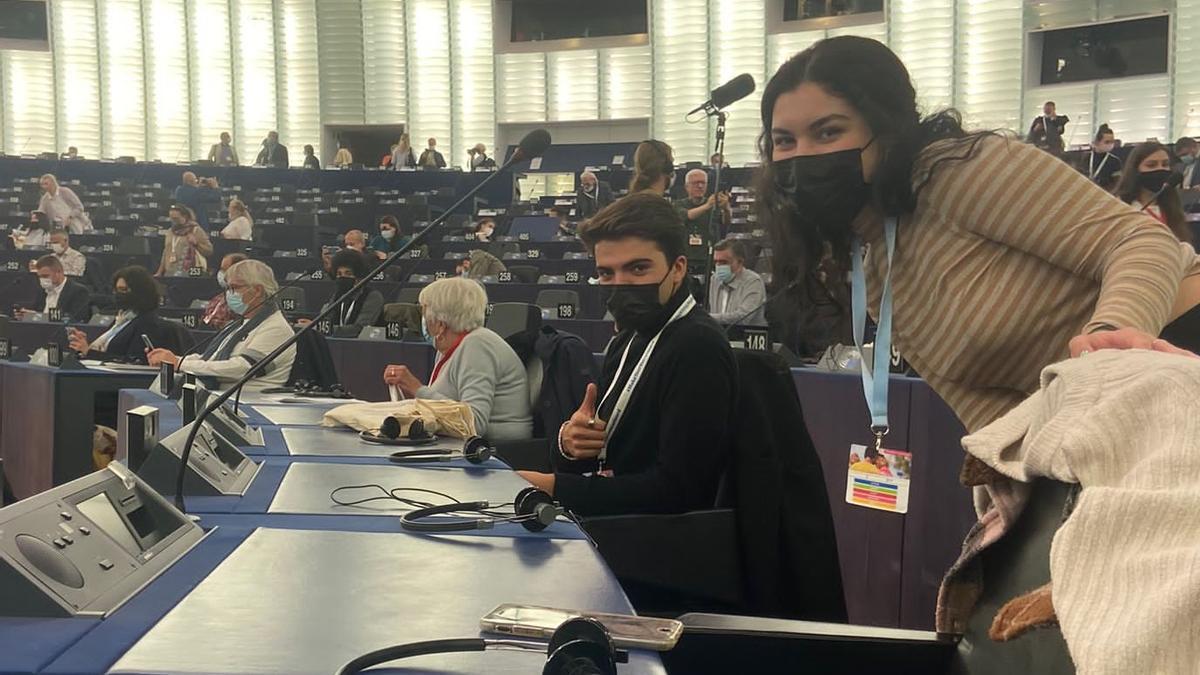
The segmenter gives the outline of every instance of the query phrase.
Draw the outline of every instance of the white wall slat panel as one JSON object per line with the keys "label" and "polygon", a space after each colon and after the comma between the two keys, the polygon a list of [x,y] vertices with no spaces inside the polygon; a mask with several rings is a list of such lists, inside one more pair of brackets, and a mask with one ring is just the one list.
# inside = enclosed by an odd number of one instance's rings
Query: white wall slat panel
{"label": "white wall slat panel", "polygon": [[515,52],[498,55],[499,65],[497,103],[499,121],[503,123],[530,122],[547,121],[547,88],[546,55],[542,53],[531,53]]}
{"label": "white wall slat panel", "polygon": [[[710,87],[715,88],[743,73],[749,73],[755,78],[757,86],[751,95],[727,108],[727,130],[724,155],[728,162],[739,165],[757,160],[756,140],[761,130],[759,105],[765,81],[762,77],[767,58],[767,42],[765,38],[765,4],[761,2],[746,2],[742,0],[711,0],[710,5],[710,34],[715,36],[715,58],[710,61]],[[715,121],[710,124],[710,137],[715,129]],[[714,140],[709,142],[709,150],[713,149]],[[701,98],[693,107],[705,99]],[[703,157],[706,162],[709,153]]]}
{"label": "white wall slat panel", "polygon": [[655,110],[652,126],[654,137],[672,146],[676,162],[702,161],[708,158],[708,125],[704,123],[689,123],[684,119],[687,113],[708,98],[708,35],[707,0],[660,0],[653,3],[651,27],[654,37],[652,44]]}
{"label": "white wall slat panel", "polygon": [[317,0],[317,34],[319,58],[320,108],[322,122],[326,124],[362,124],[365,117],[364,75],[366,70],[364,62],[364,22],[360,0]]}
{"label": "white wall slat panel", "polygon": [[594,120],[599,118],[599,56],[596,50],[573,50],[569,51],[551,52],[547,55],[548,113],[550,121]]}
{"label": "white wall slat panel", "polygon": [[[191,39],[186,39],[188,28],[184,0],[163,0],[159,2],[148,2],[143,6],[147,94],[147,145],[146,158],[169,162],[184,161],[203,153],[191,153],[190,131],[197,127],[191,113],[190,101],[197,101],[202,108],[214,93],[209,90],[193,90],[189,96],[188,43],[197,44],[198,32],[193,31]],[[197,73],[219,73],[220,63],[210,63],[206,69],[196,69]],[[204,37],[209,38],[207,22],[193,22],[192,27],[205,29]],[[198,50],[191,56],[198,63],[197,57],[205,53]],[[228,42],[226,41],[226,64],[228,61]],[[227,41],[227,21],[225,32]]]}
{"label": "white wall slat panel", "polygon": [[956,106],[963,115],[965,125],[969,128],[1017,130],[1021,128],[1022,65],[1023,61],[1022,0],[959,0],[958,10],[956,86]]}
{"label": "white wall slat panel", "polygon": [[313,144],[317,158],[321,157],[321,124],[316,5],[314,0],[275,0],[276,42],[276,70],[278,90],[278,129],[290,152],[296,152],[295,163],[302,164],[302,149],[305,144]]}
{"label": "white wall slat panel", "polygon": [[52,43],[54,47],[54,60],[58,141],[56,150],[65,150],[67,146],[76,146],[85,157],[98,157],[101,151],[100,72],[98,57],[96,6],[94,0],[57,0],[50,4]]}
{"label": "white wall slat panel", "polygon": [[56,150],[56,125],[53,64],[51,54],[47,52],[21,51],[11,50],[0,52],[0,61],[3,65],[4,125],[5,152],[9,154],[28,154]]}
{"label": "white wall slat panel", "polygon": [[[192,156],[206,157],[212,145],[218,142],[221,132],[231,133],[242,164],[252,164],[255,155],[246,156],[247,152],[257,153],[257,139],[240,139],[240,131],[234,122],[234,85],[230,10],[228,0],[191,0],[188,4],[187,26],[191,61],[198,66],[190,69]],[[148,22],[147,31],[148,40],[166,41],[170,35],[160,35]],[[156,0],[145,5],[148,13],[161,2]],[[147,59],[152,58],[148,48]]]}
{"label": "white wall slat panel", "polygon": [[[236,128],[234,142],[243,165],[253,163],[268,132],[277,129],[278,121],[274,9],[272,0],[237,0],[232,4],[231,31],[234,40],[233,59],[234,104]],[[280,143],[288,147],[291,164],[297,165],[302,162],[301,147],[281,133]]]}
{"label": "white wall slat panel", "polygon": [[102,155],[106,157],[133,156],[143,160],[146,156],[145,65],[143,61],[142,11],[140,0],[102,0],[98,5],[100,12],[99,17],[100,53],[102,74],[101,103],[103,136]]}
{"label": "white wall slat panel", "polygon": [[651,53],[648,47],[625,47],[600,50],[600,115],[602,119],[650,118],[652,114],[653,102],[651,67]]}
{"label": "white wall slat panel", "polygon": [[451,42],[453,53],[451,63],[453,109],[453,136],[461,145],[468,146],[483,142],[488,152],[499,163],[504,159],[495,147],[495,83],[492,16],[492,0],[451,0]]}
{"label": "white wall slat panel", "polygon": [[[365,100],[365,121],[369,124],[397,124],[408,120],[408,92],[406,14],[403,0],[362,0],[362,35],[361,54],[363,65],[361,94]],[[414,138],[413,146],[419,148],[425,145]],[[346,96],[354,94],[347,90]]]}
{"label": "white wall slat panel", "polygon": [[1200,135],[1200,41],[1193,39],[1200,29],[1200,0],[1177,0],[1177,7],[1173,26],[1174,38],[1174,84],[1173,137]]}
{"label": "white wall slat panel", "polygon": [[[436,137],[439,149],[450,166],[464,166],[467,157],[465,147],[459,147],[459,140],[453,136],[450,111],[453,104],[450,53],[447,47],[450,33],[448,0],[409,0],[405,3],[406,11],[407,42],[409,46],[408,61],[408,120],[412,138]],[[415,147],[422,147],[421,142],[414,142]]]}
{"label": "white wall slat panel", "polygon": [[926,114],[953,104],[954,70],[954,35],[955,7],[954,0],[892,0],[889,4],[889,44],[893,51],[901,58],[909,72],[917,91],[918,101]]}
{"label": "white wall slat panel", "polygon": [[1098,84],[1096,98],[1098,105],[1095,117],[1095,126],[1106,122],[1113,130],[1117,137],[1128,143],[1136,143],[1153,138],[1163,142],[1170,142],[1174,140],[1168,136],[1170,111],[1169,98],[1169,78],[1164,76],[1133,78]]}

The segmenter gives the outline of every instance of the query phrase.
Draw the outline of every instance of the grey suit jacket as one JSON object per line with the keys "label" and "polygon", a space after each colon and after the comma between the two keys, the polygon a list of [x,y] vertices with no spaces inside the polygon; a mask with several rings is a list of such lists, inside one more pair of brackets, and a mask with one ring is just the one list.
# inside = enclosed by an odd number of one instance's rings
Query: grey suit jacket
{"label": "grey suit jacket", "polygon": [[766,300],[765,283],[759,274],[749,269],[744,269],[727,284],[721,284],[714,275],[710,283],[709,296],[710,315],[719,323],[760,326],[767,326],[763,304]]}

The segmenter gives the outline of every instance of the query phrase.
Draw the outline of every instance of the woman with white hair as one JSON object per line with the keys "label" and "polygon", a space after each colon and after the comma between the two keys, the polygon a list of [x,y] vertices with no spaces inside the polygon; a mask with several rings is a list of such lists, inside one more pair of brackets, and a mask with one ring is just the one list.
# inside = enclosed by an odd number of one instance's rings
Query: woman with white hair
{"label": "woman with white hair", "polygon": [[[225,276],[227,284],[226,299],[230,311],[242,318],[231,322],[211,340],[205,352],[181,357],[166,349],[154,349],[147,352],[149,365],[156,366],[164,362],[172,363],[178,371],[194,374],[209,382],[210,388],[224,389],[246,374],[248,370],[293,335],[293,330],[274,301],[265,302],[278,288],[273,272],[266,264],[256,260],[244,260],[231,266]],[[284,385],[289,377],[296,352],[295,346],[291,346],[248,384],[252,389]]]}
{"label": "woman with white hair", "polygon": [[93,227],[80,199],[71,189],[60,185],[54,175],[47,173],[40,177],[39,184],[43,192],[37,209],[47,214],[53,223],[67,230],[71,234],[80,234],[92,231]]}
{"label": "woman with white hair", "polygon": [[428,385],[423,385],[404,365],[388,365],[384,373],[385,382],[400,389],[408,397],[426,399],[447,399],[466,403],[473,412],[477,433],[493,442],[529,439],[532,435],[532,420],[526,370],[513,349],[496,333],[483,327],[487,304],[487,295],[479,283],[465,278],[446,278],[430,283],[419,294],[424,335],[437,351],[437,359]]}

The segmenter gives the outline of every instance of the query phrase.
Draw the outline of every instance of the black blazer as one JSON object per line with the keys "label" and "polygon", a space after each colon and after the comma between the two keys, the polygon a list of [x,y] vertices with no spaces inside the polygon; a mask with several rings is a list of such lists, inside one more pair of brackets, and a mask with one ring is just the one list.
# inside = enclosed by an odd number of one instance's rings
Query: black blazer
{"label": "black blazer", "polygon": [[85,358],[100,360],[120,360],[131,363],[146,364],[145,346],[141,338],[143,334],[147,336],[155,347],[164,347],[175,351],[178,346],[173,334],[154,311],[138,315],[116,335],[111,339],[105,350],[101,351],[93,349],[89,351]]}
{"label": "black blazer", "polygon": [[288,168],[290,165],[287,147],[278,143],[273,161],[268,162],[269,154],[268,148],[264,146],[257,157],[255,164],[261,166],[271,166],[279,168]]}
{"label": "black blazer", "polygon": [[597,189],[595,198],[587,197],[581,186],[577,191],[576,196],[576,210],[578,219],[583,219],[592,217],[600,210],[612,203],[613,199],[611,187],[606,183],[597,180]]}
{"label": "black blazer", "polygon": [[[90,320],[92,312],[92,303],[90,291],[82,284],[68,277],[59,298],[58,307],[63,317],[70,317],[71,322],[81,323]],[[46,292],[40,289],[36,305],[37,311],[44,312],[46,303]]]}
{"label": "black blazer", "polygon": [[444,157],[441,153],[435,150],[426,149],[422,154],[418,163],[419,166],[424,166],[428,158],[427,157],[428,153],[432,152],[434,161],[438,169],[439,168],[446,168],[446,163]]}

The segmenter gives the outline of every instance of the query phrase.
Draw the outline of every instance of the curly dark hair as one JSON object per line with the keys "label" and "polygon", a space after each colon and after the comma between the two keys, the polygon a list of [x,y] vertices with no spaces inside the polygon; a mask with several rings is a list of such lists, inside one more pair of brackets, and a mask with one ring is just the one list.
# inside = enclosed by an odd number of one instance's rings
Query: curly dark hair
{"label": "curly dark hair", "polygon": [[118,280],[123,278],[129,290],[130,308],[140,313],[145,313],[157,310],[160,305],[160,294],[158,285],[147,269],[137,265],[122,268],[113,273],[112,282],[114,289]]}
{"label": "curly dark hair", "polygon": [[343,249],[334,255],[330,264],[330,269],[335,275],[337,270],[344,267],[349,269],[353,272],[355,279],[361,279],[366,276],[368,271],[367,264],[365,257],[357,251],[350,249]]}

